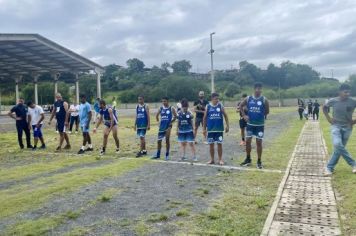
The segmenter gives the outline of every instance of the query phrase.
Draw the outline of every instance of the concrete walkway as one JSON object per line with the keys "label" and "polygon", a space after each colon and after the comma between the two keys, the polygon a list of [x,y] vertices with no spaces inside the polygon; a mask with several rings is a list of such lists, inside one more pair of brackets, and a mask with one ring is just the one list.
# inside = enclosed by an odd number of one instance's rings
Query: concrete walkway
{"label": "concrete walkway", "polygon": [[339,225],[339,221],[334,192],[331,183],[331,178],[323,176],[328,155],[324,140],[320,129],[319,122],[312,121],[308,121],[304,126],[290,161],[284,177],[279,187],[277,195],[267,219],[261,235],[265,236],[269,235],[273,236],[278,235],[302,235],[306,236],[317,235],[341,235],[341,231]]}

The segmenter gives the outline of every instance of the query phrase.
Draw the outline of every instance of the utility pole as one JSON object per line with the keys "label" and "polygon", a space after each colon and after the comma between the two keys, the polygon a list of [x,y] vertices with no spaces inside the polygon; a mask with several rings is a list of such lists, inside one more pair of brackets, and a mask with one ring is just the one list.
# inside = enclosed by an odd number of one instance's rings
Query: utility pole
{"label": "utility pole", "polygon": [[212,32],[211,34],[210,32],[210,51],[209,53],[211,57],[211,73],[210,71],[211,75],[211,92],[213,93],[215,92],[214,75],[213,58],[213,52],[214,54],[213,46],[213,42],[212,37],[215,33],[216,32]]}

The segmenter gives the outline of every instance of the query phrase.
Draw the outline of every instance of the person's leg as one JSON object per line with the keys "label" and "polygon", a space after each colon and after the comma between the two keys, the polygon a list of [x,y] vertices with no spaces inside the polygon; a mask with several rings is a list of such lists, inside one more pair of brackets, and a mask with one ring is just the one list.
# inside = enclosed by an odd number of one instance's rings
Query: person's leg
{"label": "person's leg", "polygon": [[102,151],[105,152],[106,150],[108,139],[109,133],[110,135],[110,129],[109,127],[105,127],[103,137],[103,142]]}
{"label": "person's leg", "polygon": [[196,139],[200,123],[199,120],[199,118],[195,118],[194,134],[194,139],[196,143]]}
{"label": "person's leg", "polygon": [[64,138],[64,133],[63,132],[59,132],[60,137],[59,144],[60,149],[61,148],[63,144]]}
{"label": "person's leg", "polygon": [[170,158],[169,157],[170,149],[170,142],[171,128],[169,128],[166,132],[166,138],[165,136],[166,142],[166,159]]}
{"label": "person's leg", "polygon": [[189,145],[191,149],[193,157],[193,160],[197,159],[196,158],[196,153],[195,146],[194,142],[190,142]]}
{"label": "person's leg", "polygon": [[316,117],[318,121],[319,119],[319,109],[316,113]]}
{"label": "person's leg", "polygon": [[79,122],[79,116],[76,116],[75,119],[76,132],[78,132]]}
{"label": "person's leg", "polygon": [[143,152],[141,151],[145,150],[145,137],[140,137],[140,151]]}
{"label": "person's leg", "polygon": [[224,164],[222,157],[223,152],[222,143],[218,143],[217,145],[218,149],[218,152],[219,164],[222,165]]}
{"label": "person's leg", "polygon": [[342,140],[341,127],[336,126],[332,125],[331,127],[331,131],[333,147],[333,152],[331,157],[327,165],[327,169],[332,172],[333,172],[335,167],[339,160],[342,150],[344,146]]}
{"label": "person's leg", "polygon": [[356,166],[356,163],[354,159],[352,158],[350,153],[346,150],[346,146],[350,136],[351,136],[352,132],[352,128],[343,128],[341,131],[343,148],[341,152],[341,155],[348,164],[352,167]]}
{"label": "person's leg", "polygon": [[23,124],[23,129],[25,133],[26,139],[27,147],[32,147],[31,142],[31,134],[29,129],[28,124],[29,123],[25,122]]}
{"label": "person's leg", "polygon": [[247,166],[251,165],[251,146],[252,138],[254,134],[254,127],[252,126],[247,126],[246,131],[246,157],[244,161],[239,165],[243,166]]}
{"label": "person's leg", "polygon": [[210,162],[209,160],[208,164],[214,164],[214,156],[215,152],[214,145],[216,144],[212,143],[209,143],[210,158]]}
{"label": "person's leg", "polygon": [[257,155],[258,159],[258,163],[261,163],[262,153],[263,148],[262,141],[264,140],[257,138],[256,139]]}
{"label": "person's leg", "polygon": [[185,142],[181,142],[181,147],[182,155],[182,159],[186,159],[186,149],[187,143]]}
{"label": "person's leg", "polygon": [[70,126],[69,131],[72,132],[72,130],[74,122],[74,117],[72,116],[70,116]]}
{"label": "person's leg", "polygon": [[66,142],[66,147],[69,148],[70,147],[70,143],[68,135],[65,131],[63,134],[63,136]]}
{"label": "person's leg", "polygon": [[120,145],[118,135],[117,126],[114,126],[112,129],[112,134],[115,141],[116,147],[116,151],[118,151],[120,147]]}
{"label": "person's leg", "polygon": [[312,115],[313,119],[314,121],[315,119],[316,113],[313,111]]}
{"label": "person's leg", "polygon": [[16,122],[16,126],[18,139],[18,143],[20,147],[20,148],[24,148],[22,137],[23,133],[22,126],[20,122]]}
{"label": "person's leg", "polygon": [[45,146],[45,144],[42,132],[42,125],[41,125],[37,128],[38,132],[38,137],[41,143],[43,149]]}

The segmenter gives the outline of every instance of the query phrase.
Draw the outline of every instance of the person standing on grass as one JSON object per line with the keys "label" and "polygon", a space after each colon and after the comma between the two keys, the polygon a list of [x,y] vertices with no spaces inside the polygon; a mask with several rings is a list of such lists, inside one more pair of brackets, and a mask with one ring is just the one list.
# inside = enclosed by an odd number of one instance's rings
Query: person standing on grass
{"label": "person standing on grass", "polygon": [[215,142],[217,145],[218,153],[219,165],[224,165],[224,162],[222,158],[223,150],[222,145],[223,141],[224,123],[224,118],[226,125],[225,132],[227,133],[229,130],[229,120],[227,114],[223,105],[219,101],[219,94],[213,92],[211,96],[211,101],[206,107],[203,119],[203,124],[204,136],[207,136],[207,141],[209,145],[210,153],[210,160],[207,164],[215,164],[214,156],[215,154]]}
{"label": "person standing on grass", "polygon": [[65,139],[66,143],[64,149],[70,149],[71,147],[69,140],[69,138],[66,132],[66,130],[68,127],[69,107],[67,102],[63,101],[62,97],[60,93],[56,93],[56,101],[53,106],[54,106],[54,108],[49,121],[48,124],[50,125],[53,118],[56,116],[57,124],[57,129],[59,133],[60,136],[59,145],[56,149],[57,152],[61,151],[62,145]]}
{"label": "person standing on grass", "polygon": [[188,110],[189,105],[188,100],[184,98],[183,100],[182,98],[181,104],[182,108],[181,109],[178,113],[178,118],[177,131],[178,141],[181,145],[181,149],[183,155],[181,159],[183,161],[187,160],[186,155],[186,149],[188,142],[192,151],[193,159],[194,162],[198,161],[196,155],[194,139],[193,126],[193,117],[192,113]]}
{"label": "person standing on grass", "polygon": [[163,97],[161,101],[162,101],[162,105],[158,110],[156,114],[156,119],[158,123],[159,121],[159,128],[157,146],[157,153],[150,159],[159,159],[160,157],[162,145],[162,141],[165,137],[166,143],[166,151],[165,160],[167,161],[169,160],[170,142],[170,138],[172,126],[173,122],[176,120],[177,116],[176,110],[171,106],[170,107],[168,97]]}
{"label": "person standing on grass", "polygon": [[[347,163],[353,168],[351,172],[356,173],[356,163],[349,153],[346,148],[347,143],[352,133],[352,128],[356,121],[352,119],[352,116],[356,106],[356,101],[350,98],[350,93],[351,89],[350,85],[346,84],[342,84],[339,88],[339,96],[335,98],[329,99],[327,103],[323,107],[323,112],[326,118],[331,125],[331,132],[333,147],[333,152],[329,161],[326,168],[326,175],[331,177],[341,155]],[[329,115],[329,109],[332,108],[332,116]]]}
{"label": "person standing on grass", "polygon": [[105,127],[104,132],[103,144],[102,148],[100,152],[100,156],[104,155],[105,154],[107,145],[108,137],[111,131],[112,131],[112,135],[115,141],[116,147],[116,153],[119,153],[120,149],[119,147],[120,147],[118,135],[118,121],[117,114],[115,109],[107,106],[105,101],[104,100],[100,100],[100,117],[95,128],[94,129],[94,134],[99,126],[103,122]]}
{"label": "person standing on grass", "polygon": [[[200,91],[199,94],[199,98],[198,100],[194,102],[194,110],[196,114],[195,119],[194,134],[195,144],[197,144],[197,143],[196,139],[199,126],[203,125],[203,119],[205,111],[206,106],[209,104],[209,101],[205,99],[205,95],[204,91]],[[204,143],[207,144],[208,144],[206,141],[206,136],[204,136]]]}
{"label": "person standing on grass", "polygon": [[313,103],[311,99],[310,98],[307,104],[308,112],[308,116],[311,117],[312,115],[313,107]]}
{"label": "person standing on grass", "polygon": [[[241,139],[240,146],[245,146],[246,144],[245,139],[245,135],[246,131],[247,123],[243,117],[242,112],[240,110],[240,105],[243,100],[247,97],[247,94],[242,94],[242,98],[237,104],[237,112],[238,112],[240,117],[239,119],[239,123],[241,135]],[[245,113],[247,112],[245,109]]]}
{"label": "person standing on grass", "polygon": [[[93,147],[91,142],[90,131],[89,129],[92,116],[91,105],[87,102],[86,95],[82,94],[80,97],[81,101],[78,114],[79,115],[80,125],[83,137],[83,144],[79,151],[78,150],[78,154],[82,154],[87,151],[93,151]],[[86,147],[87,143],[89,145]]]}
{"label": "person standing on grass", "polygon": [[100,115],[100,103],[99,105],[100,101],[100,98],[97,98],[95,102],[93,108],[94,106],[94,115],[93,124],[95,124],[98,119]]}
{"label": "person standing on grass", "polygon": [[[264,130],[265,116],[269,114],[269,103],[267,99],[262,95],[262,84],[257,82],[254,86],[254,96],[248,96],[240,105],[240,109],[243,114],[243,116],[247,123],[247,127],[246,129],[247,133],[246,138],[246,158],[241,164],[241,166],[251,166],[251,146],[252,138],[256,136],[257,156],[258,157],[257,164],[257,169],[263,169],[261,158],[262,158],[262,150],[263,148],[262,143],[264,135]],[[247,114],[243,109],[245,106],[247,109]]]}
{"label": "person standing on grass", "polygon": [[304,107],[304,103],[303,100],[298,98],[298,112],[300,120],[303,120]]}
{"label": "person standing on grass", "polygon": [[42,107],[33,103],[34,102],[31,101],[27,102],[28,110],[28,117],[29,131],[31,128],[33,129],[34,143],[32,150],[37,150],[37,145],[39,139],[41,143],[41,149],[45,149],[46,147],[43,137],[42,131],[41,130],[45,116],[44,115],[44,111]]}
{"label": "person standing on grass", "polygon": [[19,98],[16,106],[13,107],[8,114],[9,116],[15,120],[16,120],[16,126],[18,138],[18,143],[21,149],[25,148],[23,142],[22,138],[23,132],[25,132],[26,138],[27,148],[34,148],[32,147],[31,142],[30,131],[28,127],[27,116],[27,112],[28,112],[27,108],[24,104],[24,100],[23,98]]}
{"label": "person standing on grass", "polygon": [[70,114],[70,123],[69,134],[73,133],[72,132],[73,126],[75,123],[75,131],[76,135],[78,133],[79,121],[79,105],[75,103],[71,105],[70,106],[69,110]]}
{"label": "person standing on grass", "polygon": [[134,127],[138,137],[140,138],[140,150],[136,155],[136,157],[140,157],[146,155],[147,155],[146,144],[145,135],[146,137],[146,131],[151,129],[150,128],[150,118],[149,107],[144,102],[144,96],[140,95],[139,97],[138,95],[138,104],[136,107],[136,117]]}
{"label": "person standing on grass", "polygon": [[314,119],[318,120],[319,118],[319,111],[320,105],[316,99],[315,102],[313,104],[313,120],[316,120]]}

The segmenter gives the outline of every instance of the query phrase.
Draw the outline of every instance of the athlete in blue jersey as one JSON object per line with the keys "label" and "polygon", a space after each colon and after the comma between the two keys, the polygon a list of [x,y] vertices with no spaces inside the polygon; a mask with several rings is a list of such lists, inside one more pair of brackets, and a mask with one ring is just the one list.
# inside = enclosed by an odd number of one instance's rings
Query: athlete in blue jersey
{"label": "athlete in blue jersey", "polygon": [[[80,125],[82,132],[83,138],[83,142],[82,146],[78,152],[78,154],[82,154],[87,151],[93,151],[90,134],[89,128],[92,115],[91,105],[87,102],[86,95],[82,94],[80,97],[81,99],[81,103],[79,107],[79,115]],[[86,147],[87,143],[89,145]]]}
{"label": "athlete in blue jersey", "polygon": [[66,127],[67,129],[69,124],[68,122],[69,114],[69,110],[68,112],[69,107],[67,102],[63,101],[62,97],[60,93],[56,93],[56,101],[53,106],[53,110],[48,124],[50,125],[53,118],[56,116],[57,124],[58,131],[60,136],[59,145],[56,149],[56,151],[60,151],[64,140],[66,141],[66,145],[63,149],[70,149],[71,147],[69,140],[69,138],[66,132]]}
{"label": "athlete in blue jersey", "polygon": [[156,155],[151,158],[154,159],[158,159],[160,158],[162,143],[162,141],[165,137],[166,141],[166,151],[165,160],[169,160],[170,140],[170,139],[172,124],[176,119],[177,118],[177,114],[174,108],[169,105],[169,102],[167,97],[163,97],[162,100],[162,105],[158,110],[156,114],[156,119],[158,123],[159,121],[159,128],[157,146],[157,151]]}
{"label": "athlete in blue jersey", "polygon": [[211,98],[211,102],[206,106],[203,121],[203,125],[204,135],[205,137],[207,133],[207,141],[210,147],[210,155],[211,159],[207,164],[214,164],[215,162],[214,158],[215,152],[215,148],[214,146],[217,142],[218,152],[219,164],[223,166],[224,162],[222,159],[223,150],[222,147],[223,140],[224,124],[224,118],[226,125],[225,130],[226,134],[229,130],[229,120],[226,112],[223,106],[219,101],[219,95],[216,93],[212,93]]}
{"label": "athlete in blue jersey", "polygon": [[134,128],[137,132],[137,135],[140,139],[140,150],[136,155],[136,157],[140,157],[144,155],[147,155],[146,144],[145,138],[146,132],[146,131],[150,129],[150,116],[149,109],[148,105],[144,103],[144,98],[141,94],[138,98],[138,104],[136,107],[136,117],[135,121]]}
{"label": "athlete in blue jersey", "polygon": [[186,148],[188,142],[190,147],[191,148],[193,157],[193,161],[197,161],[195,147],[195,145],[193,127],[193,122],[194,118],[192,114],[188,109],[189,105],[188,100],[184,99],[182,99],[181,104],[181,109],[178,113],[178,121],[177,130],[178,142],[181,143],[182,158],[180,159],[184,160],[182,161],[187,160],[186,155]]}
{"label": "athlete in blue jersey", "polygon": [[[269,113],[269,103],[267,99],[262,95],[262,83],[255,83],[254,88],[254,96],[248,96],[240,105],[240,111],[242,111],[242,114],[247,123],[246,133],[246,153],[247,155],[245,160],[240,164],[243,166],[251,166],[251,145],[252,137],[256,137],[257,154],[258,158],[257,163],[257,169],[262,169],[263,168],[261,159],[262,155],[262,142],[264,135],[264,128],[265,118]],[[247,114],[244,109],[246,107]]]}
{"label": "athlete in blue jersey", "polygon": [[100,100],[100,117],[98,122],[95,128],[94,129],[94,133],[95,133],[97,129],[103,121],[105,127],[104,132],[103,144],[102,148],[100,152],[100,155],[104,155],[106,151],[107,141],[108,141],[108,137],[111,131],[116,145],[116,153],[119,153],[119,140],[117,132],[118,126],[118,121],[117,117],[116,110],[112,108],[107,106],[105,101],[104,100]]}

